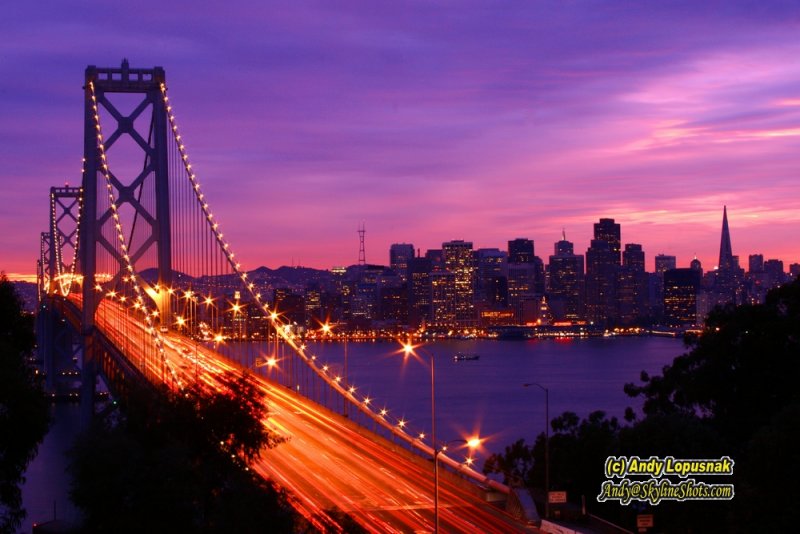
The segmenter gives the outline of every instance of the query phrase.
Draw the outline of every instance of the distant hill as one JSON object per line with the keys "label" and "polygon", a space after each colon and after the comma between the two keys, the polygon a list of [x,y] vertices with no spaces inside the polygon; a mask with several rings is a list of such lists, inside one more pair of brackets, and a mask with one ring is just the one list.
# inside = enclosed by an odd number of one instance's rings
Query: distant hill
{"label": "distant hill", "polygon": [[[315,284],[326,285],[334,279],[330,271],[304,267],[296,267],[282,266],[276,269],[263,266],[247,272],[248,279],[260,285],[275,287],[305,286],[309,284]],[[157,279],[157,269],[151,268],[138,273],[145,280],[153,284]],[[191,281],[193,278],[184,273],[173,271],[173,280]],[[225,282],[234,283],[239,277],[234,274],[228,274],[221,277]]]}
{"label": "distant hill", "polygon": [[22,281],[12,281],[13,284],[19,296],[22,298],[25,311],[33,313],[36,309],[38,299],[37,290],[37,285],[34,283]]}

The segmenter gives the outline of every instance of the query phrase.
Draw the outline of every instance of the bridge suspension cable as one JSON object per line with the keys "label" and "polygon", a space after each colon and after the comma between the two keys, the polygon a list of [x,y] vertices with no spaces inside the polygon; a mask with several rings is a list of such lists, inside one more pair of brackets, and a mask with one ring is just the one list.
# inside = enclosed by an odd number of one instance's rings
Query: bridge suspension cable
{"label": "bridge suspension cable", "polygon": [[[437,444],[425,444],[425,432],[411,432],[407,419],[394,416],[369,395],[358,392],[348,377],[333,373],[333,367],[308,351],[294,336],[291,323],[284,320],[278,309],[270,307],[256,282],[243,270],[210,207],[193,168],[164,81],[160,81],[157,86],[158,107],[152,95],[137,105],[128,116],[111,104],[103,92],[98,96],[94,82],[87,81],[97,152],[97,177],[106,193],[97,195],[98,249],[95,278],[87,281],[103,296],[97,310],[106,317],[99,323],[136,333],[137,343],[127,343],[127,335],[109,334],[126,347],[126,357],[148,376],[180,389],[192,380],[185,363],[192,363],[196,374],[200,361],[199,343],[246,342],[245,366],[266,360],[253,340],[275,341],[272,361],[278,360],[278,342],[289,348],[292,378],[284,379],[293,390],[300,393],[299,376],[309,376],[326,391],[317,398],[327,398],[330,391],[364,420],[429,456]],[[110,167],[108,149],[114,144],[114,153],[120,152],[120,163],[115,159],[114,170],[124,167],[124,133],[133,139],[135,149],[142,148],[145,160],[134,167],[135,179],[124,185]],[[150,186],[146,179],[163,162],[168,187]],[[150,245],[163,238],[163,225],[169,228],[167,264],[169,273],[162,273],[165,252]],[[158,137],[159,120],[168,134],[161,163],[156,160],[161,157],[152,140]],[[101,126],[101,115],[117,120],[117,130],[105,140]],[[136,130],[144,108],[151,104],[154,113],[146,132]],[[166,201],[165,219],[157,215],[159,202]],[[267,326],[259,331],[248,332],[248,322]],[[130,323],[127,315],[143,320],[141,329]],[[184,363],[173,363],[176,354],[185,359]],[[127,81],[126,67],[123,63],[122,78]],[[311,397],[313,392],[306,390],[301,393]],[[117,71],[108,69],[108,77]]]}

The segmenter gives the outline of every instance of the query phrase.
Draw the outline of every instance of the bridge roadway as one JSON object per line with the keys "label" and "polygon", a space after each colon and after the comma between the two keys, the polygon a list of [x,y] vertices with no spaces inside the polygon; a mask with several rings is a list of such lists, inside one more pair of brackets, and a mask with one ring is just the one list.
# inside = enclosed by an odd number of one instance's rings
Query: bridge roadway
{"label": "bridge roadway", "polygon": [[[434,520],[432,463],[389,441],[360,427],[351,421],[295,393],[291,390],[254,373],[259,388],[267,395],[268,403],[264,425],[288,440],[274,448],[262,451],[261,457],[251,468],[289,491],[290,499],[297,510],[323,532],[338,532],[342,530],[328,512],[337,509],[350,515],[370,532],[383,533],[432,532]],[[508,514],[487,502],[482,489],[440,467],[439,502],[440,528],[441,532],[490,533],[537,532],[533,527],[523,525]],[[241,367],[213,350],[178,335],[164,335],[166,357],[184,385],[198,380],[213,388],[220,388],[218,377],[226,371],[240,371]],[[132,359],[142,357],[143,326],[138,321],[104,301],[97,315],[97,325],[118,347],[126,346]],[[152,358],[147,358],[148,376],[162,376],[162,366]]]}

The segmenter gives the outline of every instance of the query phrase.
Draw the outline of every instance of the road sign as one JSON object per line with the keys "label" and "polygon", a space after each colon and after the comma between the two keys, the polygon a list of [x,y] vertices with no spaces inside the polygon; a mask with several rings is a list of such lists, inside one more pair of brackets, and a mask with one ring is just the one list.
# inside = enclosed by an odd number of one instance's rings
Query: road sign
{"label": "road sign", "polygon": [[548,502],[552,504],[559,504],[567,502],[567,491],[550,491],[548,494]]}
{"label": "road sign", "polygon": [[637,528],[653,528],[654,524],[653,514],[638,514],[637,517]]}

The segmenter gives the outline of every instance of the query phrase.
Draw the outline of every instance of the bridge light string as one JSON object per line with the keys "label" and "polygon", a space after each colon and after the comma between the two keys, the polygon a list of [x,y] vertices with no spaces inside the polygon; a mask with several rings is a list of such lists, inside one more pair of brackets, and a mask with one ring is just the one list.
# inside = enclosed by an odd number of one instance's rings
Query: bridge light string
{"label": "bridge light string", "polygon": [[100,153],[101,165],[101,172],[105,180],[108,192],[108,198],[120,247],[129,279],[134,291],[136,304],[144,311],[144,317],[147,327],[146,329],[154,341],[162,363],[168,369],[175,384],[182,390],[182,383],[172,365],[166,357],[163,340],[153,321],[156,314],[152,314],[145,303],[144,292],[140,285],[136,271],[127,252],[128,248],[119,218],[117,203],[113,191],[111,176],[107,160],[98,110],[98,106],[94,84],[91,80],[89,84],[92,102],[93,115],[97,132],[97,147]]}
{"label": "bridge light string", "polygon": [[[78,197],[68,208],[64,204],[60,204],[65,208],[65,213],[62,219],[68,213],[75,222],[76,226],[73,232],[74,236],[74,242],[72,242],[73,256],[69,273],[65,274],[63,268],[63,263],[62,244],[65,243],[61,238],[63,233],[58,227],[58,219],[56,216],[56,207],[57,203],[55,193],[51,192],[50,198],[51,210],[50,216],[51,226],[51,240],[55,238],[54,247],[56,255],[54,262],[55,262],[57,272],[54,279],[58,281],[60,293],[64,297],[68,297],[71,291],[73,283],[76,281],[76,266],[78,261],[80,238],[80,228],[83,204],[83,189],[80,187]],[[85,158],[82,158],[82,163],[81,175],[85,174]],[[77,203],[77,217],[72,216],[72,209]]]}
{"label": "bridge light string", "polygon": [[[348,385],[345,378],[344,384],[341,376],[332,376],[327,373],[329,368],[326,364],[321,367],[316,364],[316,356],[308,357],[304,348],[299,346],[285,329],[286,324],[279,320],[278,314],[274,311],[270,312],[269,306],[263,302],[260,293],[256,293],[254,284],[247,281],[247,273],[241,270],[241,264],[235,261],[235,255],[230,249],[230,244],[224,239],[224,235],[205,198],[192,166],[176,120],[174,111],[168,97],[166,84],[161,82],[160,87],[167,116],[179,156],[178,160],[182,163],[198,204],[205,220],[228,263],[259,307],[271,319],[274,329],[304,362],[310,368],[333,389],[339,392],[347,403],[349,396],[353,405],[363,413],[386,428],[394,434],[404,437],[408,436],[405,430],[408,421],[398,418],[396,425],[389,422],[388,411],[384,409],[379,413],[374,412],[369,405],[373,400],[365,396],[360,402],[355,395],[356,389],[352,384]],[[414,439],[411,444],[415,446]]]}
{"label": "bridge light string", "polygon": [[[76,279],[76,266],[79,260],[80,234],[81,222],[83,214],[83,188],[82,185],[79,189],[78,204],[78,212],[76,221],[75,238],[75,243],[73,249],[73,260],[70,268],[69,283],[67,293],[63,295],[67,297]],[[85,174],[85,158],[82,159],[81,177]]]}

